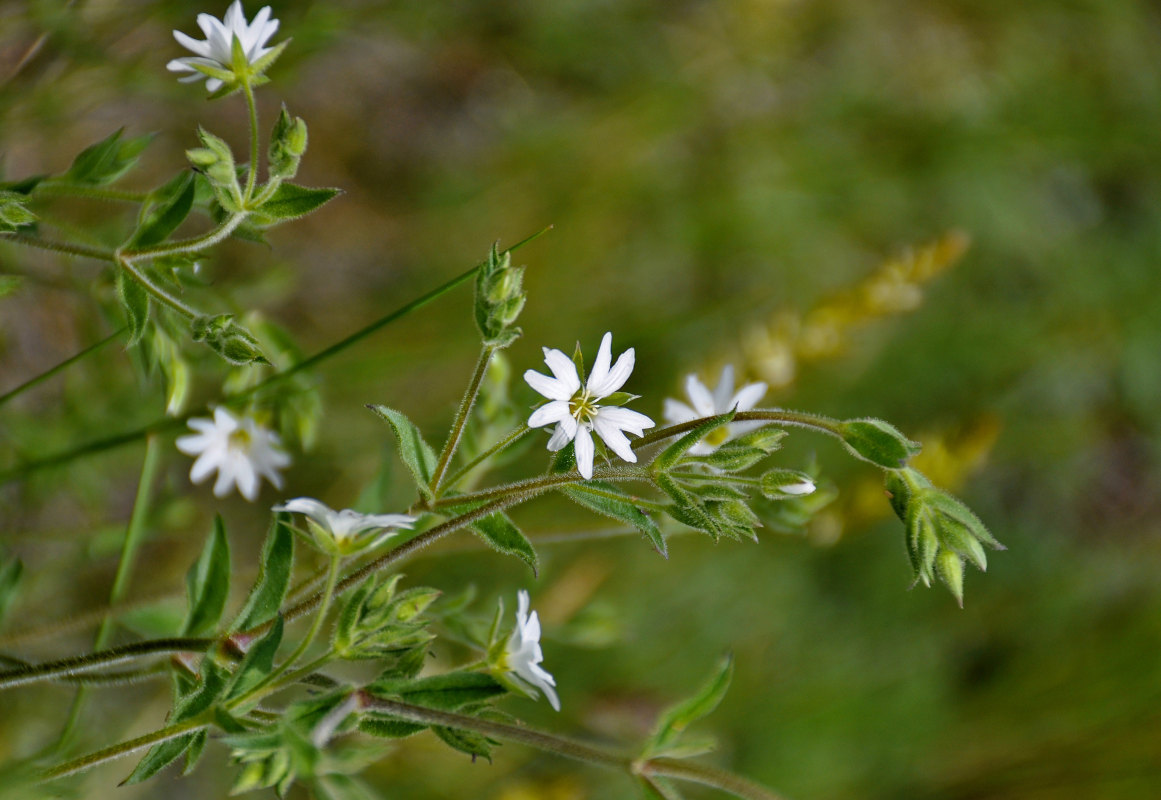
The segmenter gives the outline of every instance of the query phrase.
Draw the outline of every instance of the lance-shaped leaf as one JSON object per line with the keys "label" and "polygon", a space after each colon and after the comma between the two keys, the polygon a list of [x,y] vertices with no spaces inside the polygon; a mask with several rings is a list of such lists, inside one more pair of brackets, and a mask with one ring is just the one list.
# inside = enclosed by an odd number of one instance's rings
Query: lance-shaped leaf
{"label": "lance-shaped leaf", "polygon": [[533,546],[510,518],[501,512],[496,512],[473,523],[470,527],[490,546],[499,552],[518,557],[530,567],[536,576],[540,562]]}
{"label": "lance-shaped leaf", "polygon": [[142,152],[153,138],[153,134],[121,140],[125,128],[121,128],[103,140],[84,149],[74,160],[70,167],[62,177],[67,181],[81,184],[98,185],[112,183],[131,169],[136,163]]}
{"label": "lance-shaped leaf", "polygon": [[470,756],[474,760],[478,757],[485,758],[491,763],[491,757],[492,747],[499,743],[477,732],[433,725],[432,732],[447,745]]}
{"label": "lance-shaped leaf", "polygon": [[258,578],[244,606],[230,627],[234,631],[246,631],[265,623],[276,615],[286,595],[293,567],[293,534],[289,526],[280,518],[276,518],[268,534],[263,548]]}
{"label": "lance-shaped leaf", "polygon": [[310,188],[284,182],[280,185],[271,198],[264,203],[254,212],[253,221],[260,226],[266,227],[301,217],[314,211],[342,192],[336,188]]}
{"label": "lance-shaped leaf", "polygon": [[229,590],[230,570],[229,546],[221,516],[216,516],[211,534],[199,558],[187,573],[188,612],[182,632],[184,636],[199,636],[213,629],[216,625],[223,611]]}
{"label": "lance-shaped leaf", "polygon": [[[366,691],[380,698],[397,698],[405,702],[445,711],[457,711],[469,706],[480,704],[506,693],[506,689],[493,677],[485,673],[460,671],[416,679],[401,679],[384,676],[367,686]],[[371,712],[363,716],[359,723],[360,730],[373,735],[386,738],[404,738],[420,731],[428,726],[391,717],[384,712]]]}
{"label": "lance-shaped leaf", "polygon": [[146,289],[123,267],[116,267],[116,283],[117,293],[126,314],[126,319],[130,332],[129,345],[135,344],[140,340],[146,330],[150,308],[150,297]]}
{"label": "lance-shaped leaf", "polygon": [[734,411],[710,418],[683,436],[660,453],[653,461],[650,468],[655,472],[669,470],[678,463],[687,451],[715,429],[730,422],[734,416]]}
{"label": "lance-shaped leaf", "polygon": [[144,208],[139,225],[127,244],[130,249],[144,248],[160,243],[170,236],[185,219],[191,211],[195,194],[193,172],[185,171],[154,192],[149,204]]}
{"label": "lance-shaped leaf", "polygon": [[12,558],[4,561],[0,568],[0,622],[1,624],[6,613],[16,596],[18,586],[23,570],[23,565],[19,558]]}
{"label": "lance-shaped leaf", "polygon": [[427,499],[434,498],[430,488],[432,476],[438,460],[434,451],[424,440],[417,427],[402,413],[382,405],[368,405],[367,407],[376,413],[390,425],[397,439],[400,456],[415,481],[420,494]]}
{"label": "lance-shaped leaf", "polygon": [[238,667],[225,693],[225,699],[230,700],[242,697],[253,688],[259,685],[263,679],[273,671],[275,657],[284,634],[284,621],[282,616],[278,615],[268,632],[253,643]]}
{"label": "lance-shaped leaf", "polygon": [[579,504],[610,517],[626,523],[640,531],[648,538],[655,550],[663,556],[667,558],[667,546],[656,523],[635,505],[633,497],[622,492],[612,485],[601,481],[591,480],[580,485],[562,487],[561,491],[568,497]]}
{"label": "lance-shaped leaf", "polygon": [[672,750],[686,729],[694,722],[706,716],[716,708],[728,689],[733,673],[733,655],[727,655],[721,661],[710,678],[694,695],[670,708],[661,715],[654,733],[647,742],[643,755],[646,758]]}

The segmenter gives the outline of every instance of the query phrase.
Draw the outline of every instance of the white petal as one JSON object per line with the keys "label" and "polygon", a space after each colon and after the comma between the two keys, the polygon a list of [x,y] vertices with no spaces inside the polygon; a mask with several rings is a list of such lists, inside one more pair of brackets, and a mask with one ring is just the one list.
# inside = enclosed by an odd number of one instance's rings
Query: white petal
{"label": "white petal", "polygon": [[581,386],[576,366],[566,354],[557,349],[543,348],[544,359],[546,364],[560,383],[568,389],[570,398]]}
{"label": "white petal", "polygon": [[664,402],[663,416],[666,421],[672,424],[677,424],[697,419],[698,415],[694,410],[684,403],[667,397]]}
{"label": "white petal", "polygon": [[261,480],[259,475],[250,461],[244,457],[239,457],[235,463],[235,480],[239,491],[246,500],[253,502],[258,494]]}
{"label": "white petal", "polygon": [[210,56],[210,50],[207,42],[196,40],[180,31],[175,30],[173,33],[175,40],[182,46],[199,56],[209,58]]}
{"label": "white petal", "polygon": [[587,380],[587,386],[590,392],[595,394],[594,388],[604,382],[608,376],[611,360],[611,332],[606,332],[602,338],[598,351]]}
{"label": "white petal", "polygon": [[632,347],[622,354],[602,381],[597,384],[591,376],[588,384],[588,388],[591,394],[598,398],[604,397],[617,391],[622,387],[632,373],[635,363],[635,351]]}
{"label": "white petal", "polygon": [[298,497],[290,500],[283,504],[272,507],[272,511],[296,513],[305,515],[320,523],[325,523],[332,510],[326,505],[315,499],[307,497]]}
{"label": "white petal", "polygon": [[720,412],[727,410],[733,406],[728,404],[734,389],[734,370],[732,364],[728,364],[723,367],[718,384],[714,391],[714,407]]}
{"label": "white petal", "polygon": [[713,397],[706,386],[699,380],[695,374],[689,374],[686,381],[686,392],[698,417],[708,417],[716,414]]}
{"label": "white petal", "polygon": [[198,458],[191,467],[190,476],[190,480],[195,484],[200,484],[214,471],[217,466],[217,462],[203,455]]}
{"label": "white petal", "polygon": [[209,443],[210,437],[204,433],[199,433],[178,438],[175,442],[176,448],[181,452],[187,455],[196,455],[204,451]]}
{"label": "white petal", "polygon": [[755,382],[747,385],[741,388],[733,397],[726,408],[735,408],[739,411],[747,411],[753,409],[764,396],[767,390],[767,385],[762,382]]}
{"label": "white petal", "polygon": [[572,419],[568,401],[563,399],[551,401],[535,410],[530,416],[527,423],[530,428],[535,428],[560,422],[566,419]]}
{"label": "white petal", "polygon": [[579,425],[574,438],[576,459],[579,472],[586,479],[591,479],[593,473],[594,445],[589,428],[584,425]]}
{"label": "white petal", "polygon": [[609,447],[620,457],[624,460],[633,463],[637,461],[636,455],[632,450],[630,442],[618,426],[601,412],[594,421],[595,430]]}
{"label": "white petal", "polygon": [[545,397],[555,401],[568,401],[575,392],[567,382],[546,376],[530,369],[524,373],[524,380],[537,392]]}
{"label": "white petal", "polygon": [[[547,445],[547,449],[552,452],[558,451],[570,442],[576,434],[577,424],[573,417],[569,417],[559,423]],[[570,428],[566,421],[571,421],[571,426]]]}
{"label": "white petal", "polygon": [[655,424],[652,419],[641,413],[621,407],[607,406],[599,409],[598,416],[619,428],[628,431],[640,436],[646,428],[653,428]]}

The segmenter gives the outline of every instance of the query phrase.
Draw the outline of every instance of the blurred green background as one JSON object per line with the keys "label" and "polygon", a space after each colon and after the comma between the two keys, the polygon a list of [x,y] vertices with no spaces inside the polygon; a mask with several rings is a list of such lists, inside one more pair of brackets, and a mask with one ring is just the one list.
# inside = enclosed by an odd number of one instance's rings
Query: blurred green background
{"label": "blurred green background", "polygon": [[[825,521],[799,536],[767,531],[758,546],[675,537],[665,562],[635,537],[544,548],[539,581],[493,554],[463,553],[417,561],[408,576],[451,591],[472,580],[486,599],[528,586],[547,623],[546,663],[561,687],[563,714],[515,698],[511,712],[575,735],[628,741],[643,734],[656,710],[696,685],[726,649],[737,654],[737,678],[722,708],[704,724],[722,743],[713,760],[797,798],[1153,798],[1161,785],[1161,365],[1161,7],[1140,0],[706,2],[284,2],[273,7],[292,43],[259,96],[265,124],[283,101],[311,127],[301,183],[342,187],[347,193],[315,216],[271,233],[271,248],[232,242],[208,268],[216,286],[291,328],[310,353],[473,265],[496,239],[507,245],[550,223],[555,229],[515,257],[529,268],[525,336],[509,353],[514,372],[540,366],[539,346],[594,348],[605,329],[637,352],[636,407],[655,416],[691,370],[710,380],[725,357],[757,377],[753,338],[783,311],[804,313],[864,280],[884,262],[957,229],[972,239],[962,261],[927,284],[916,310],[846,330],[842,357],[806,361],[766,402],[838,416],[874,415],[939,441],[986,440],[973,463],[954,470],[958,490],[1010,549],[968,577],[963,611],[943,589],[912,591],[899,522],[858,512],[870,475],[829,442],[798,436],[784,463],[799,467],[814,455],[841,492]],[[179,85],[163,66],[181,54],[169,31],[196,32],[195,13],[225,11],[192,3],[64,2],[0,2],[0,146],[7,178],[61,170],[82,147],[125,125],[129,133],[159,131],[136,178],[145,188],[179,170],[199,123],[242,146],[246,129],[240,100],[205,103],[203,87]],[[348,506],[389,456],[387,431],[361,406],[381,402],[409,412],[434,441],[441,439],[477,355],[468,290],[462,289],[330,362],[319,373],[327,410],[315,451],[297,457],[286,491]],[[0,487],[0,543],[26,560],[30,575],[11,631],[103,604],[141,465],[139,443]],[[0,245],[0,272],[25,275],[22,290],[0,301],[0,393],[112,330],[91,299],[101,267]],[[151,421],[164,405],[157,386],[131,383],[125,352],[118,347],[0,411],[5,465]],[[631,798],[626,780],[507,745],[492,765],[469,763],[420,736],[366,773],[386,797]],[[204,535],[210,491],[187,485],[188,460],[172,452],[135,598],[174,590]],[[67,689],[7,693],[0,721],[0,757],[24,755],[56,734],[71,699]],[[89,703],[87,742],[156,728],[167,706],[166,686],[102,692]],[[188,780],[163,777],[118,797],[206,797],[224,794],[230,775],[219,747]],[[266,505],[284,498],[268,488],[255,509],[234,498],[222,506],[240,553],[257,552]],[[546,502],[516,514],[531,536],[601,524]],[[83,650],[91,632],[10,649],[43,659]],[[129,764],[96,771],[82,790],[104,798]],[[123,229],[113,207],[81,205],[78,219],[109,217]]]}

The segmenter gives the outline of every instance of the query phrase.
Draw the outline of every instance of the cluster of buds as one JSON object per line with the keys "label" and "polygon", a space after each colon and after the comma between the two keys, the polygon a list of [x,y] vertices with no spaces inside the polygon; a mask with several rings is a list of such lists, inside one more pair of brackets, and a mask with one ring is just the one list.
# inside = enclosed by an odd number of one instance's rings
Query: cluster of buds
{"label": "cluster of buds", "polygon": [[982,571],[986,571],[987,563],[984,545],[1000,550],[1006,549],[992,535],[978,517],[961,502],[948,493],[935,487],[919,472],[909,467],[888,472],[886,482],[892,508],[906,526],[906,542],[916,581],[928,586],[937,575],[953,594],[962,607],[964,563],[969,561]]}
{"label": "cluster of buds", "polygon": [[395,575],[379,583],[371,577],[353,593],[339,617],[334,640],[335,652],[347,660],[382,658],[422,647],[434,637],[426,630],[428,622],[422,614],[440,595],[440,591],[426,587],[417,587],[396,593],[396,587],[402,575]]}
{"label": "cluster of buds", "polygon": [[278,181],[289,180],[296,175],[301,159],[307,148],[308,138],[307,125],[301,117],[292,118],[284,105],[273,128],[267,158],[269,179]]}
{"label": "cluster of buds", "polygon": [[494,244],[486,261],[478,270],[476,282],[475,313],[476,322],[486,345],[496,348],[505,348],[521,335],[520,328],[513,326],[525,304],[526,297],[522,286],[524,269],[520,267],[512,268],[510,252],[500,253]]}
{"label": "cluster of buds", "polygon": [[228,362],[235,365],[256,364],[269,365],[268,361],[265,357],[256,338],[245,328],[234,320],[232,315],[222,314],[213,316],[201,316],[194,319],[191,324],[191,337],[196,342],[204,342]]}
{"label": "cluster of buds", "polygon": [[187,157],[196,170],[205,175],[219,204],[227,212],[236,213],[242,210],[243,194],[238,178],[238,171],[230,146],[222,139],[199,127],[198,135],[203,147],[186,150]]}

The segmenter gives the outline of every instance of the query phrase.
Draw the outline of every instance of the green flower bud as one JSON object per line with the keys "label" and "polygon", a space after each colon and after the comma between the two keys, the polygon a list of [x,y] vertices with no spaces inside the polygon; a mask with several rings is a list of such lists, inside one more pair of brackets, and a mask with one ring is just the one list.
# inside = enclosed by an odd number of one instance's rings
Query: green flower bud
{"label": "green flower bud", "polygon": [[763,474],[760,479],[760,487],[764,496],[772,500],[784,500],[789,498],[812,494],[817,488],[813,478],[809,475],[801,471],[785,469],[774,469]]}
{"label": "green flower bud", "polygon": [[941,550],[936,561],[936,567],[940,578],[956,598],[958,603],[962,608],[963,602],[963,559],[953,551],[947,550]]}
{"label": "green flower bud", "polygon": [[841,422],[838,431],[847,449],[858,458],[888,469],[898,469],[904,466],[909,458],[917,454],[921,448],[920,444],[906,438],[897,428],[882,420],[868,418]]}

